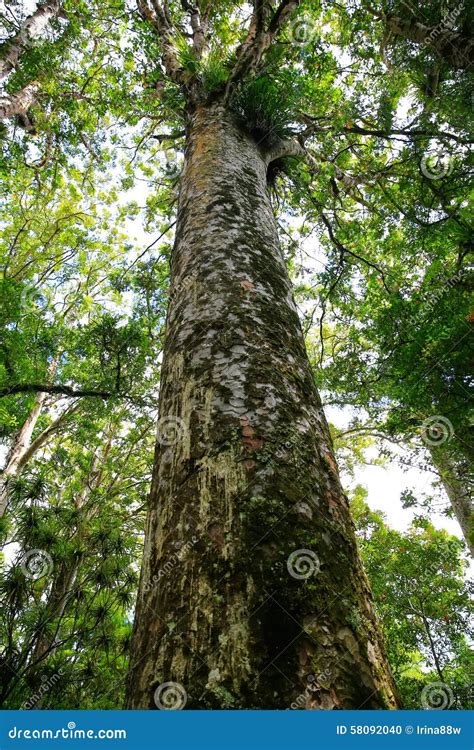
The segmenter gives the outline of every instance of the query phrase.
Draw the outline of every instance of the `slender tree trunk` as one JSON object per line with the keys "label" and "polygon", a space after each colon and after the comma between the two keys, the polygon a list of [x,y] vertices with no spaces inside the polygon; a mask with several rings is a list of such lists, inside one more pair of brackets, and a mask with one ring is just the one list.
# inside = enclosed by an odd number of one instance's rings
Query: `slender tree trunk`
{"label": "slender tree trunk", "polygon": [[[74,586],[84,569],[84,552],[78,551],[75,557],[62,560],[53,569],[53,579],[49,590],[41,622],[25,642],[25,647],[20,659],[15,663],[15,669],[8,668],[9,658],[0,664],[0,707],[12,692],[20,679],[24,676],[33,695],[41,685],[44,661],[55,651],[58,633],[74,590]],[[104,468],[98,466],[106,461],[111,449],[116,426],[112,425],[106,431],[107,437],[101,451],[94,455],[90,468],[85,478],[80,491],[74,498],[74,505],[78,515],[77,525],[74,536],[80,550],[81,543],[85,544],[84,535],[84,524],[100,511],[97,505],[87,508],[91,493],[99,488],[104,478]],[[44,698],[40,698],[31,708],[37,709],[42,708]],[[49,627],[54,623],[54,628]]]}
{"label": "slender tree trunk", "polygon": [[38,393],[36,395],[33,407],[25,422],[21,428],[9,453],[6,465],[0,477],[0,518],[4,515],[8,502],[8,485],[11,480],[17,476],[20,470],[24,456],[31,443],[34,429],[41,413],[46,395],[45,393]]}
{"label": "slender tree trunk", "polygon": [[[71,595],[83,561],[84,553],[77,552],[72,560],[68,559],[61,561],[55,573],[45,610],[43,624],[36,632],[30,663],[36,666],[52,651],[60,623]],[[84,480],[81,490],[74,498],[74,506],[77,513],[77,525],[74,536],[75,541],[79,548],[84,544],[84,524],[91,519],[92,515],[98,512],[97,507],[87,508],[87,504],[93,492],[100,487],[103,477],[103,468],[99,469],[100,463],[104,464],[111,450],[114,432],[114,427],[109,427],[107,431],[108,435],[102,450],[94,455],[90,468]],[[47,633],[48,624],[57,621],[56,633],[52,636]]]}
{"label": "slender tree trunk", "polygon": [[[9,483],[20,476],[25,467],[31,459],[48,441],[60,428],[66,419],[78,409],[79,405],[75,404],[67,408],[55,419],[33,440],[33,435],[38,419],[41,414],[47,394],[46,392],[40,392],[36,394],[32,409],[25,422],[16,437],[13,445],[8,455],[6,465],[0,476],[0,518],[4,516],[8,503]],[[48,368],[48,375],[53,376],[56,370],[58,362],[57,356]]]}
{"label": "slender tree trunk", "polygon": [[472,482],[467,475],[461,475],[458,465],[452,459],[447,449],[440,447],[430,447],[430,453],[434,467],[439,475],[461,529],[464,538],[472,556],[474,557],[474,510],[472,498]]}
{"label": "slender tree trunk", "polygon": [[266,158],[254,139],[243,131],[220,106],[198,109],[190,123],[180,195],[177,234],[173,255],[171,293],[161,387],[157,446],[131,657],[127,705],[135,709],[155,708],[155,691],[163,682],[176,681],[186,690],[188,708],[241,708],[284,709],[306,691],[306,709],[368,708],[397,708],[397,699],[374,613],[368,584],[359,559],[348,504],[340,485],[327,426],[310,368],[266,186]]}
{"label": "slender tree trunk", "polygon": [[421,615],[425,631],[427,635],[429,643],[429,647],[435,664],[436,671],[441,681],[444,682],[444,676],[438,656],[433,639],[431,633],[428,621],[424,614]]}

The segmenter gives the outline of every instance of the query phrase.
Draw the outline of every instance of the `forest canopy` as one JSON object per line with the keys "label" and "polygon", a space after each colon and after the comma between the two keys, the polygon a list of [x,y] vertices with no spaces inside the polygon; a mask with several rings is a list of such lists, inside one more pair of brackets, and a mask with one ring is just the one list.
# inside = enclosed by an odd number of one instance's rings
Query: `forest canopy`
{"label": "forest canopy", "polygon": [[[190,0],[12,0],[0,7],[0,461],[0,602],[0,704],[1,708],[318,709],[472,709],[472,590],[467,573],[474,550],[472,371],[474,64],[474,6],[464,2],[418,4],[399,0],[333,2]],[[361,487],[364,468],[372,463],[397,476],[400,501],[388,510],[378,487]],[[425,491],[406,483],[406,470],[426,476]]]}

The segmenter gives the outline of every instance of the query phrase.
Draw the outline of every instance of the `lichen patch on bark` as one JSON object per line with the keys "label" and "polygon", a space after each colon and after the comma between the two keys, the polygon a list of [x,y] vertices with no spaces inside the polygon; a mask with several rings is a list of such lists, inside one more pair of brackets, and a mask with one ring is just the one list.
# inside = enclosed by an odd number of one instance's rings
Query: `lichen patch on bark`
{"label": "lichen patch on bark", "polygon": [[[198,107],[189,126],[185,164],[181,183],[176,239],[172,259],[172,282],[160,395],[160,418],[175,416],[183,420],[186,432],[174,446],[157,446],[132,655],[141,666],[131,670],[128,705],[133,708],[153,706],[152,689],[158,680],[182,682],[188,696],[187,708],[287,708],[306,690],[308,673],[319,674],[306,708],[396,708],[397,701],[357,549],[347,501],[340,485],[329,432],[308,359],[266,184],[266,162],[253,138],[221,106]],[[195,533],[199,540],[174,570],[150,587],[150,581],[177,541],[184,545]],[[303,580],[289,575],[288,557],[299,550],[308,550],[320,563],[317,573]]]}

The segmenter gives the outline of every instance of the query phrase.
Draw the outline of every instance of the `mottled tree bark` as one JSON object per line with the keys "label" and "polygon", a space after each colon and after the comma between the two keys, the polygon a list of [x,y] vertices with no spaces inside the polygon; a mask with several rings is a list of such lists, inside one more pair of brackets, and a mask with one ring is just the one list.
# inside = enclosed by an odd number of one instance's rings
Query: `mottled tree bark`
{"label": "mottled tree bark", "polygon": [[28,111],[36,102],[40,87],[38,81],[33,81],[16,93],[9,95],[4,94],[0,95],[0,119],[7,119],[16,117],[21,118],[27,129],[32,130],[33,127],[28,118]]}
{"label": "mottled tree bark", "polygon": [[128,708],[155,708],[154,690],[165,681],[179,682],[187,693],[187,708],[238,708],[285,709],[304,693],[305,709],[369,708],[397,708],[397,700],[373,608],[368,584],[360,563],[347,502],[340,485],[327,426],[309,364],[266,185],[267,156],[264,149],[219,106],[198,109],[190,122],[180,194],[177,233],[173,254],[171,292],[161,384],[157,448],[132,649],[127,704]]}
{"label": "mottled tree bark", "polygon": [[18,33],[0,45],[0,80],[8,75],[15,67],[19,60],[24,49],[30,46],[42,33],[54,17],[62,16],[62,3],[57,0],[47,0],[46,2],[40,3],[35,11],[22,23]]}
{"label": "mottled tree bark", "polygon": [[387,27],[389,31],[396,35],[416,43],[433,49],[441,59],[451,67],[457,69],[468,69],[474,64],[474,39],[452,29],[449,20],[443,21],[437,26],[429,27],[412,18],[405,18],[395,15],[388,15],[387,20]]}
{"label": "mottled tree bark", "polygon": [[447,447],[431,447],[430,452],[433,464],[440,478],[469,549],[472,556],[474,556],[474,511],[472,493],[473,486],[472,477],[467,476],[467,468],[464,475],[461,475],[460,468],[450,455]]}

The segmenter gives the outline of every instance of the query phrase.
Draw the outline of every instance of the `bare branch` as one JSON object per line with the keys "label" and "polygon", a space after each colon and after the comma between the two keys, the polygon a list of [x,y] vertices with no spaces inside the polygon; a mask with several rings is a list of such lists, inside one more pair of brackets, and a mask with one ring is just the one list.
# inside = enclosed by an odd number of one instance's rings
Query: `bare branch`
{"label": "bare branch", "polygon": [[224,98],[224,103],[228,102],[236,83],[250,73],[256,71],[265,53],[291,13],[299,5],[299,0],[282,0],[268,24],[268,28],[264,28],[267,17],[267,4],[262,0],[254,0],[254,10],[246,38],[236,53],[236,62],[227,82]]}
{"label": "bare branch", "polygon": [[152,0],[153,11],[146,0],[137,0],[137,4],[139,11],[144,19],[148,21],[155,30],[162,43],[162,61],[167,74],[171,80],[180,85],[186,84],[183,75],[184,71],[180,65],[173,45],[171,40],[173,29],[170,24],[163,8],[156,0]]}
{"label": "bare branch", "polygon": [[66,409],[41,432],[32,442],[20,459],[18,463],[18,470],[21,470],[30,460],[33,455],[48,442],[50,438],[62,428],[68,418],[78,410],[80,404],[77,402]]}
{"label": "bare branch", "polygon": [[412,18],[404,18],[392,14],[387,16],[386,22],[388,31],[393,34],[416,43],[433,49],[439,56],[443,60],[454,69],[469,69],[474,62],[474,38],[452,30],[447,22],[443,20],[436,26],[427,26]]}
{"label": "bare branch", "polygon": [[344,131],[364,135],[372,135],[378,137],[389,139],[394,136],[399,135],[408,138],[445,138],[453,140],[464,145],[468,145],[473,142],[462,138],[462,137],[447,131],[440,131],[436,132],[424,130],[396,129],[390,129],[386,130],[378,129],[371,129],[359,126],[354,124],[350,126],[344,126]]}
{"label": "bare branch", "polygon": [[267,146],[262,148],[262,149],[267,167],[271,162],[281,158],[293,156],[294,157],[302,157],[308,160],[308,154],[304,147],[296,140],[276,139]]}
{"label": "bare branch", "polygon": [[78,397],[96,397],[104,399],[108,399],[119,394],[105,391],[90,389],[76,389],[72,387],[64,385],[43,384],[31,383],[21,383],[14,385],[0,388],[0,398],[20,393],[40,393],[59,394],[75,398]]}
{"label": "bare branch", "polygon": [[19,91],[13,94],[7,95],[0,95],[0,120],[16,117],[20,118],[25,128],[30,131],[34,131],[34,128],[28,117],[28,111],[37,100],[40,84],[36,81],[32,81]]}

